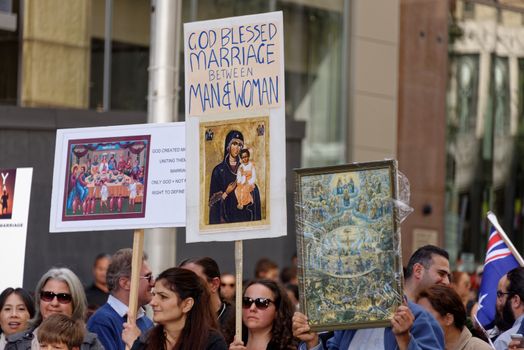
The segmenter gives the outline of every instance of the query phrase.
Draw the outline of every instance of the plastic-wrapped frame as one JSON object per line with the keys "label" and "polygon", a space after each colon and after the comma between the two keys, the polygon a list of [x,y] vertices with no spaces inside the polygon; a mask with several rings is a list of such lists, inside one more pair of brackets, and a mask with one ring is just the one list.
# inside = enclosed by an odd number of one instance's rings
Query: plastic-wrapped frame
{"label": "plastic-wrapped frame", "polygon": [[306,314],[314,331],[357,328],[388,327],[393,314],[403,299],[402,285],[403,275],[402,266],[400,224],[412,210],[409,206],[409,184],[406,177],[400,174],[395,159],[375,162],[357,163],[337,166],[296,170],[296,188],[295,199],[299,285],[301,312]]}

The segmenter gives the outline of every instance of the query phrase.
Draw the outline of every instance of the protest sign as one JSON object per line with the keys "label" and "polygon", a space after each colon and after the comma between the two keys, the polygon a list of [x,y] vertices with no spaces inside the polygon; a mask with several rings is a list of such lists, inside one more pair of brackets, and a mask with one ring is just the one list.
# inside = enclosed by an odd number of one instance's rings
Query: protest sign
{"label": "protest sign", "polygon": [[50,232],[119,229],[135,229],[185,226],[185,131],[183,123],[170,123],[166,124],[150,124],[57,130],[50,225]]}
{"label": "protest sign", "polygon": [[217,20],[185,24],[185,58],[187,115],[194,116],[216,114],[238,110],[242,111],[261,108],[273,108],[283,105],[284,98],[283,53],[282,13],[270,13],[250,16],[236,17]]}
{"label": "protest sign", "polygon": [[23,283],[23,278],[27,230],[32,174],[32,168],[18,168],[16,169],[0,169],[0,236],[1,246],[4,247],[1,257],[0,270],[1,275],[0,290],[3,290],[8,287],[21,287]]}
{"label": "protest sign", "polygon": [[284,58],[282,12],[270,13],[208,21],[188,23],[184,25],[187,158],[187,221],[186,242],[213,241],[228,241],[248,239],[278,237],[286,234],[285,132],[284,89]]}

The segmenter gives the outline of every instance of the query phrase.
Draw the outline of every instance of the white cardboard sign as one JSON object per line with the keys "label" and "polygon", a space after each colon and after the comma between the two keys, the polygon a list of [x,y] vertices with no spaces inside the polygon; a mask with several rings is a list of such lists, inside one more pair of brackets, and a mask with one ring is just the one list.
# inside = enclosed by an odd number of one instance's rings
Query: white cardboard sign
{"label": "white cardboard sign", "polygon": [[187,162],[187,219],[186,242],[215,241],[227,241],[286,236],[285,119],[283,26],[282,11],[263,14],[228,18],[217,20],[188,23],[184,24]]}
{"label": "white cardboard sign", "polygon": [[162,227],[179,227],[185,225],[185,132],[184,123],[168,123],[164,124],[142,124],[121,126],[69,129],[57,130],[50,225],[50,232],[86,231],[116,229],[136,229]]}
{"label": "white cardboard sign", "polygon": [[33,168],[18,168],[16,169],[0,169],[0,245],[4,248],[0,257],[0,273],[2,277],[0,280],[0,291],[8,287],[22,287],[26,244],[27,226],[29,209],[32,175]]}

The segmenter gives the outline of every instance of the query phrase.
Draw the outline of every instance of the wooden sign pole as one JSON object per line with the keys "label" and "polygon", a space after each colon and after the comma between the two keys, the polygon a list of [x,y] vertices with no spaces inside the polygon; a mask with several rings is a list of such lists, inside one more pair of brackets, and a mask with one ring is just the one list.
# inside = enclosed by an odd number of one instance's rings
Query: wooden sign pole
{"label": "wooden sign pole", "polygon": [[241,340],[242,338],[242,293],[243,285],[242,287],[243,277],[243,241],[238,239],[235,243],[235,258],[236,280],[236,330],[235,334],[237,338]]}
{"label": "wooden sign pole", "polygon": [[[132,265],[131,281],[129,301],[129,308],[127,317],[129,322],[135,323],[138,310],[138,293],[140,278],[140,273],[142,265],[143,254],[144,236],[144,229],[134,230],[133,246]],[[126,345],[127,350],[129,349]]]}

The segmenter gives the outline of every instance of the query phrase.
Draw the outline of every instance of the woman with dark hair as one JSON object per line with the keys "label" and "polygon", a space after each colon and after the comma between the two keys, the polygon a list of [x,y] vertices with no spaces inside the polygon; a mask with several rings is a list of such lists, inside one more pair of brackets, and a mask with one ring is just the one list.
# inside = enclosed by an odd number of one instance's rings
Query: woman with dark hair
{"label": "woman with dark hair", "polygon": [[171,349],[182,350],[224,350],[228,347],[217,328],[214,314],[211,308],[209,293],[201,278],[191,271],[183,268],[174,267],[162,272],[156,280],[150,305],[153,310],[153,320],[157,325],[146,334],[140,337],[140,331],[133,322],[124,323],[124,330],[122,334],[122,338],[127,346],[133,350],[142,349],[146,350]]}
{"label": "woman with dark hair", "polygon": [[249,283],[245,288],[242,301],[243,309],[242,315],[243,325],[243,341],[236,339],[229,347],[230,350],[262,349],[271,350],[296,349],[298,344],[295,340],[292,333],[292,318],[294,310],[293,306],[286,293],[276,282],[269,280],[256,280]]}
{"label": "woman with dark hair", "polygon": [[226,344],[233,341],[235,330],[235,308],[228,302],[221,299],[220,292],[220,271],[218,265],[215,260],[209,257],[200,257],[198,258],[190,258],[185,260],[180,263],[179,267],[185,268],[194,272],[201,278],[204,280],[210,294],[210,299],[211,307],[215,314],[218,324],[220,330],[225,339]]}
{"label": "woman with dark hair", "polygon": [[[52,268],[43,275],[39,281],[35,289],[35,308],[34,317],[31,321],[31,327],[24,331],[12,335],[7,338],[6,350],[31,349],[39,349],[37,335],[40,324],[51,315],[56,314],[63,314],[75,320],[79,320],[83,322],[86,316],[87,304],[83,286],[78,277],[70,270],[66,268]],[[81,350],[102,350],[104,349],[95,333],[86,332]]]}
{"label": "woman with dark hair", "polygon": [[25,290],[21,288],[14,288],[8,287],[0,295],[0,326],[1,330],[0,341],[0,349],[3,350],[7,342],[6,337],[19,332],[23,331],[29,327],[29,321],[35,314],[34,302],[30,294]]}
{"label": "woman with dark hair", "polygon": [[466,326],[466,311],[463,303],[460,297],[455,290],[448,286],[440,285],[432,285],[418,294],[416,301],[417,303],[431,313],[441,326],[444,333],[446,350],[488,350],[492,349],[490,345],[478,338],[474,338],[469,330]]}
{"label": "woman with dark hair", "polygon": [[209,224],[215,224],[252,221],[261,220],[260,192],[256,183],[252,192],[253,202],[239,209],[239,204],[234,193],[237,183],[237,174],[240,164],[240,152],[244,146],[244,138],[242,132],[235,130],[231,130],[226,136],[224,146],[224,154],[223,159],[213,170],[210,183],[209,212]]}

